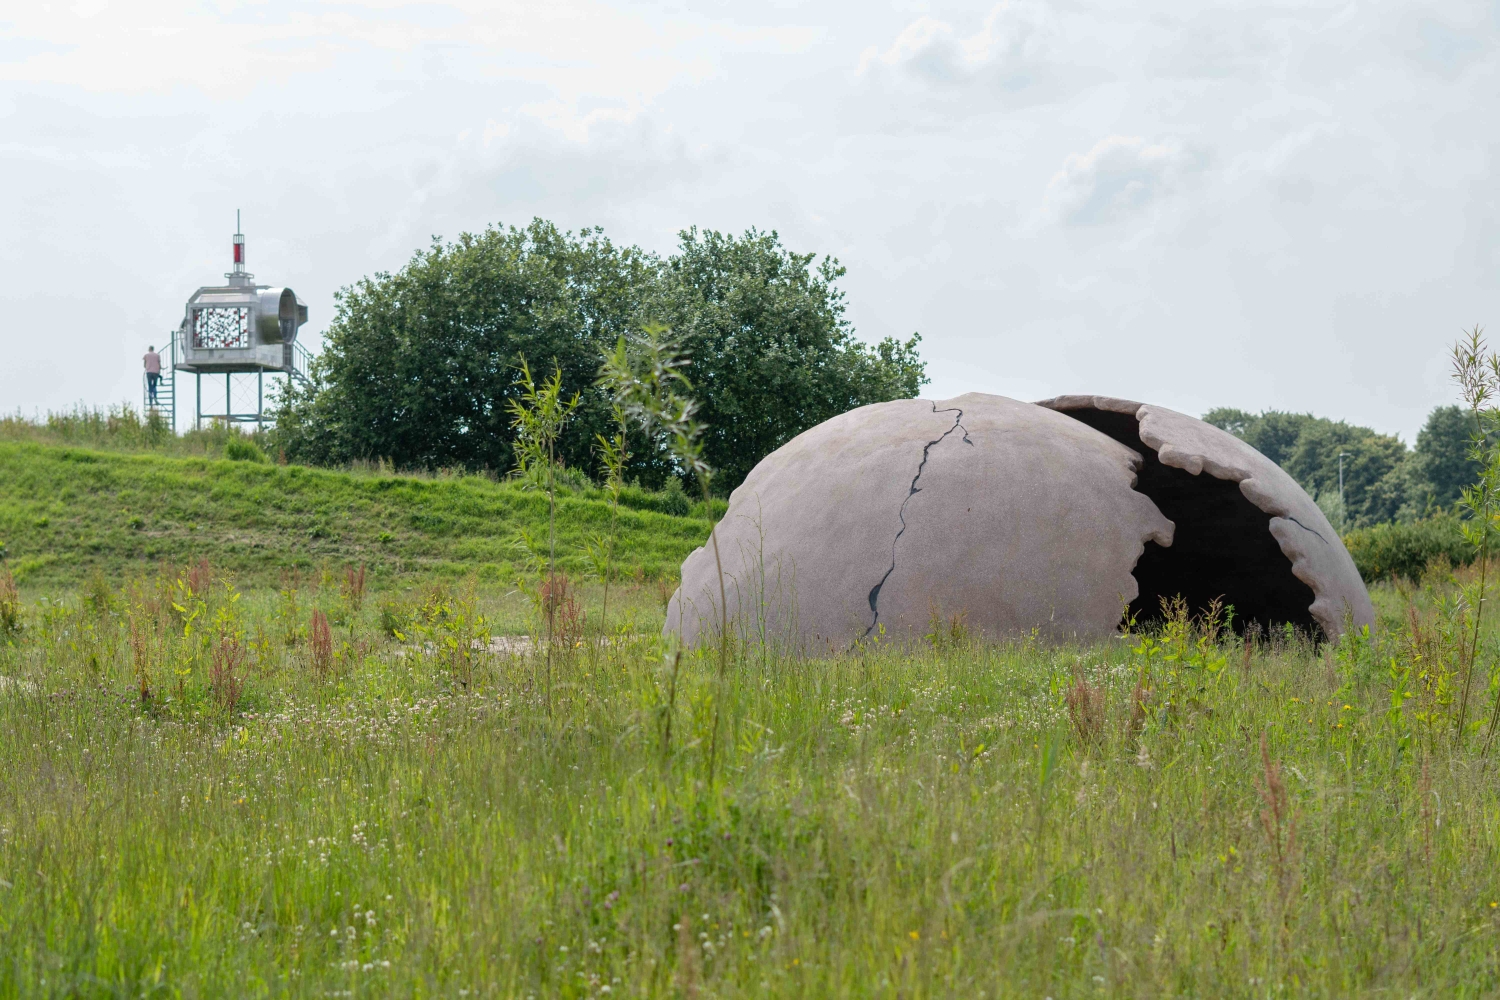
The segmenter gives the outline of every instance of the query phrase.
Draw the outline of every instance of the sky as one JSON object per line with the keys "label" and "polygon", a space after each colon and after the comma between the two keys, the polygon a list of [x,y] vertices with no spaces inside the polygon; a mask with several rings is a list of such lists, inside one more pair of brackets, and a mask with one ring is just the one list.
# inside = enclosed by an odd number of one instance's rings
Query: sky
{"label": "sky", "polygon": [[29,414],[140,399],[140,355],[180,321],[186,297],[227,270],[237,208],[258,281],[293,287],[311,309],[303,341],[316,350],[341,286],[401,266],[432,239],[542,217],[569,229],[598,225],[614,240],[669,254],[681,229],[776,230],[790,249],[838,257],[856,334],[869,341],[921,332],[933,399],[979,390],[1032,400],[1069,392],[1123,396],[1198,414],[1217,406],[1318,412],[1414,440],[1429,410],[1454,401],[1447,352],[1464,329],[1486,325],[1500,342],[1500,2],[987,3],[819,2],[505,3],[36,1],[0,5],[0,411]]}

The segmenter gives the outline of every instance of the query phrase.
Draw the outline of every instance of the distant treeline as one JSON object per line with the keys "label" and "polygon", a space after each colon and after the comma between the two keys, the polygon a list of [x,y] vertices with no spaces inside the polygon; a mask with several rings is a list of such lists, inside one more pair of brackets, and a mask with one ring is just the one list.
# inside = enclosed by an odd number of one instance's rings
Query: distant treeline
{"label": "distant treeline", "polygon": [[[1452,507],[1465,487],[1477,481],[1479,468],[1467,457],[1473,420],[1458,406],[1434,408],[1418,435],[1415,448],[1409,448],[1398,438],[1363,427],[1306,414],[1266,411],[1258,415],[1225,407],[1205,413],[1204,420],[1238,436],[1280,465],[1313,495],[1335,526],[1346,529],[1392,522],[1411,522]],[[1343,509],[1339,508],[1339,453],[1343,453]]]}

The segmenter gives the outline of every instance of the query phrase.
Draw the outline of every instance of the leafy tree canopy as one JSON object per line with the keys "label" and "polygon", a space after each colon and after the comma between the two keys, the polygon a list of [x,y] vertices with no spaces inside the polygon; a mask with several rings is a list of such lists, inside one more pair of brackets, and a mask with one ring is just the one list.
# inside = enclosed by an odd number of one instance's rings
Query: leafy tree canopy
{"label": "leafy tree canopy", "polygon": [[[462,467],[507,470],[514,465],[510,403],[518,398],[517,367],[523,357],[541,372],[560,367],[566,394],[592,387],[601,345],[632,329],[656,270],[656,262],[636,249],[615,247],[598,229],[568,234],[538,219],[525,228],[492,228],[445,245],[436,239],[396,274],[378,273],[340,291],[324,349],[312,365],[312,386],[289,393],[277,414],[276,443],[293,460],[325,465],[383,458],[406,468]],[[558,449],[567,465],[590,463],[590,442],[608,423],[608,404],[590,391]]]}
{"label": "leafy tree canopy", "polygon": [[[403,467],[509,470],[515,463],[508,406],[517,395],[516,370],[523,357],[537,371],[561,370],[564,394],[580,393],[580,406],[556,446],[567,466],[594,470],[596,437],[612,427],[609,398],[595,383],[604,349],[649,323],[669,323],[692,355],[690,374],[709,431],[705,457],[717,469],[716,488],[731,490],[760,458],[809,426],[858,405],[914,395],[927,378],[916,350],[920,337],[868,346],[854,337],[836,281],[845,272],[836,260],[789,252],[774,234],[751,230],[742,237],[692,229],[682,233],[679,252],[665,260],[636,248],[615,246],[598,228],[568,233],[539,218],[523,228],[493,228],[446,243],[436,239],[397,273],[377,273],[343,289],[309,386],[291,390],[281,401],[273,443],[292,460],[322,465],[383,458]],[[675,469],[649,441],[635,440],[630,475],[659,486]]]}
{"label": "leafy tree canopy", "polygon": [[705,457],[730,487],[737,485],[760,459],[805,429],[864,404],[914,396],[928,379],[917,353],[918,335],[903,343],[888,337],[872,348],[856,340],[845,314],[844,293],[833,286],[846,270],[830,257],[814,265],[814,254],[796,254],[782,247],[776,233],[747,232],[742,238],[694,229],[681,233],[679,253],[666,262],[660,287],[659,316],[680,337],[692,361],[688,372],[706,429]]}
{"label": "leafy tree canopy", "polygon": [[1434,408],[1418,436],[1412,460],[1422,482],[1430,487],[1433,501],[1438,505],[1447,506],[1457,501],[1463,489],[1477,481],[1482,466],[1469,457],[1470,437],[1476,426],[1472,415],[1459,406]]}

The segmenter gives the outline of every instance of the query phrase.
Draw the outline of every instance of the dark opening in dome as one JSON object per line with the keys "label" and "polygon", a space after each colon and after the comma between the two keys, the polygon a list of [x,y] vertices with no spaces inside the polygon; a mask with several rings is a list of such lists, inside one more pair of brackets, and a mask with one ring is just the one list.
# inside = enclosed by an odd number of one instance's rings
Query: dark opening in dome
{"label": "dark opening in dome", "polygon": [[1242,634],[1252,622],[1264,630],[1289,623],[1311,636],[1322,634],[1309,609],[1315,598],[1312,589],[1293,574],[1291,564],[1269,529],[1270,516],[1246,499],[1237,482],[1216,478],[1205,471],[1198,475],[1162,464],[1155,451],[1141,441],[1135,415],[1084,407],[1060,411],[1139,452],[1143,458],[1135,489],[1150,498],[1175,525],[1173,544],[1167,548],[1149,541],[1133,572],[1140,589],[1129,610],[1139,625],[1162,618],[1162,600],[1182,596],[1195,616],[1205,611],[1216,597],[1234,608],[1234,629]]}

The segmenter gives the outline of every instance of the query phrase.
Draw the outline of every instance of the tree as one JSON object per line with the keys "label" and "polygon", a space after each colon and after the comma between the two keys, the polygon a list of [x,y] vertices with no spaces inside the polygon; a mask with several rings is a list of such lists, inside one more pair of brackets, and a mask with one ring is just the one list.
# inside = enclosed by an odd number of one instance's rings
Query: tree
{"label": "tree", "polygon": [[538,385],[533,378],[528,363],[522,358],[516,383],[521,392],[520,398],[510,400],[508,408],[516,434],[514,446],[521,471],[544,470],[544,483],[548,499],[548,543],[545,579],[538,589],[547,623],[546,676],[546,698],[549,715],[551,710],[551,685],[556,616],[562,591],[556,571],[556,443],[580,402],[579,393],[564,401],[561,370],[555,368],[553,376]]}
{"label": "tree", "polygon": [[1257,415],[1239,409],[1222,407],[1213,409],[1204,414],[1202,418],[1205,422],[1228,432],[1245,440],[1246,431],[1260,419]]}
{"label": "tree", "polygon": [[1258,415],[1222,407],[1205,414],[1205,421],[1236,434],[1282,467],[1307,490],[1323,498],[1340,490],[1340,455],[1342,451],[1344,509],[1349,526],[1362,526],[1392,520],[1408,508],[1412,471],[1407,465],[1407,447],[1395,436],[1382,435],[1368,428],[1306,414],[1266,411]]}
{"label": "tree", "polygon": [[592,442],[612,425],[608,401],[593,388],[601,349],[640,324],[644,299],[652,293],[658,263],[636,248],[614,246],[597,228],[574,235],[538,218],[524,228],[492,228],[445,245],[437,239],[396,274],[378,273],[340,291],[326,346],[313,365],[311,386],[291,391],[280,403],[274,443],[292,460],[323,464],[385,457],[400,467],[455,467],[507,470],[515,464],[510,404],[520,397],[513,370],[521,358],[561,371],[563,394],[581,393],[580,407],[557,444],[557,454],[565,464],[590,468]]}
{"label": "tree", "polygon": [[871,348],[856,339],[845,313],[844,293],[834,286],[846,269],[827,256],[814,266],[815,254],[796,254],[782,247],[777,233],[750,229],[741,237],[693,228],[681,233],[678,253],[666,262],[656,312],[692,358],[689,372],[705,427],[704,458],[717,471],[714,486],[722,494],[737,486],[760,459],[809,427],[861,405],[915,396],[927,379],[917,352],[919,335],[902,342],[889,337]]}
{"label": "tree", "polygon": [[1484,466],[1472,458],[1470,436],[1476,428],[1473,415],[1457,405],[1435,408],[1418,434],[1412,460],[1416,479],[1426,491],[1435,505],[1446,507],[1458,501],[1466,488],[1479,479]]}
{"label": "tree", "polygon": [[1394,520],[1410,521],[1425,516],[1435,508],[1447,508],[1458,502],[1466,488],[1478,480],[1484,467],[1471,454],[1471,434],[1476,430],[1474,414],[1455,405],[1435,408],[1418,434],[1416,448],[1409,452],[1399,439],[1362,427],[1305,414],[1266,411],[1258,415],[1231,408],[1211,409],[1202,419],[1242,438],[1288,471],[1300,484],[1323,497],[1338,488],[1338,454],[1344,452],[1345,507],[1351,526],[1363,526]]}
{"label": "tree", "polygon": [[[616,247],[596,228],[568,234],[541,219],[523,228],[493,228],[446,244],[436,239],[396,274],[378,273],[340,291],[325,350],[313,364],[312,385],[293,389],[280,401],[272,444],[293,461],[323,464],[386,458],[402,468],[510,469],[516,464],[508,408],[518,394],[512,370],[523,356],[541,370],[561,369],[563,394],[580,393],[580,405],[555,447],[563,464],[595,471],[594,442],[615,429],[609,394],[595,385],[601,355],[624,336],[657,321],[670,327],[692,357],[691,379],[704,402],[705,460],[719,471],[714,488],[727,493],[765,455],[808,427],[859,405],[914,395],[926,380],[915,337],[903,342],[888,338],[872,348],[855,339],[835,282],[845,271],[835,261],[786,251],[776,235],[750,231],[742,238],[692,230],[682,233],[681,251],[665,262],[635,247]],[[657,487],[673,475],[689,475],[660,444],[631,429],[627,475]]]}
{"label": "tree", "polygon": [[1376,433],[1371,429],[1323,419],[1313,419],[1304,425],[1291,450],[1282,463],[1289,473],[1307,488],[1321,493],[1339,490],[1340,453],[1345,454],[1342,461],[1345,508],[1351,524],[1361,526],[1393,520],[1405,499],[1399,471],[1408,453],[1405,444],[1395,437]]}
{"label": "tree", "polygon": [[1208,412],[1203,418],[1206,422],[1225,430],[1241,438],[1278,464],[1285,465],[1305,427],[1320,420],[1311,414],[1299,414],[1276,411],[1265,411],[1258,415],[1231,408],[1219,408]]}
{"label": "tree", "polygon": [[[633,344],[622,336],[613,351],[605,353],[599,383],[609,391],[620,413],[637,422],[650,439],[663,441],[677,464],[698,481],[709,518],[714,521],[710,487],[716,471],[704,460],[703,426],[696,417],[698,405],[692,396],[693,386],[682,370],[689,364],[680,347],[663,327],[652,325]],[[729,649],[728,616],[725,582],[715,523],[709,532],[719,586],[720,610],[719,654],[709,758],[709,781],[714,779],[723,699],[723,684],[727,674]],[[674,673],[680,662],[680,646],[674,657]]]}

